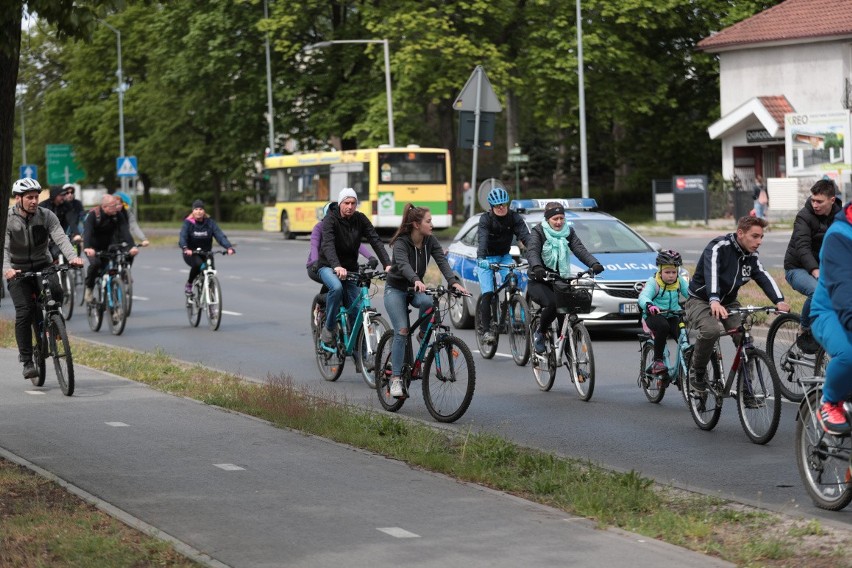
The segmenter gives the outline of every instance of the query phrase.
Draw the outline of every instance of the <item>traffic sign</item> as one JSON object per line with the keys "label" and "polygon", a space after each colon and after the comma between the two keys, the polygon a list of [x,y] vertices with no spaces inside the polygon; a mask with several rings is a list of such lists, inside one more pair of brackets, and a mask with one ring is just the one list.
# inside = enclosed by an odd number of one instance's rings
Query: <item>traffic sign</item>
{"label": "traffic sign", "polygon": [[522,163],[529,162],[529,155],[517,154],[519,155],[509,155],[507,159],[508,163]]}
{"label": "traffic sign", "polygon": [[86,177],[86,172],[76,162],[73,146],[69,144],[47,144],[46,149],[47,185],[59,185],[67,183],[74,183]]}
{"label": "traffic sign", "polygon": [[19,172],[19,178],[28,178],[36,180],[38,176],[38,170],[37,165],[31,164],[20,165]]}
{"label": "traffic sign", "polygon": [[481,86],[479,110],[483,112],[490,112],[494,113],[502,111],[502,107],[484,71],[481,66],[477,66],[469,78],[453,104],[453,108],[458,111],[469,111],[476,112],[477,92],[479,81],[476,74],[481,73]]}
{"label": "traffic sign", "polygon": [[136,156],[125,156],[123,157],[118,157],[116,161],[117,177],[135,177],[138,175],[137,160]]}
{"label": "traffic sign", "polygon": [[522,151],[520,147],[513,147],[508,150],[508,155],[511,156],[520,155]]}

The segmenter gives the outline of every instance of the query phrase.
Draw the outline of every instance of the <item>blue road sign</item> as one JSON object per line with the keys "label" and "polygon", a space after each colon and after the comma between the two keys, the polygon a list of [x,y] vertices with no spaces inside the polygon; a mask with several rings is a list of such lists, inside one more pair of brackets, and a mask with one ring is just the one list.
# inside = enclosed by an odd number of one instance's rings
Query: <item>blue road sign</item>
{"label": "blue road sign", "polygon": [[138,175],[137,160],[136,156],[125,156],[117,158],[116,163],[117,173],[118,177],[135,177]]}
{"label": "blue road sign", "polygon": [[38,176],[38,170],[37,165],[31,164],[20,165],[19,172],[19,178],[28,178],[36,180]]}

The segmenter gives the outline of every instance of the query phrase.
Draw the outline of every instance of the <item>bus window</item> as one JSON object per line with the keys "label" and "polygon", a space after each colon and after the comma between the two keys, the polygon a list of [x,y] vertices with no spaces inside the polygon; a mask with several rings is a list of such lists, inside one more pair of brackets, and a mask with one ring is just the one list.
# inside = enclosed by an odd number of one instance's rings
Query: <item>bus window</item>
{"label": "bus window", "polygon": [[336,197],[341,189],[348,187],[353,188],[360,202],[364,202],[369,200],[369,167],[368,163],[358,162],[351,162],[331,165],[331,196]]}
{"label": "bus window", "polygon": [[379,184],[417,183],[424,184],[446,184],[446,155],[441,153],[399,152],[397,153],[379,153]]}

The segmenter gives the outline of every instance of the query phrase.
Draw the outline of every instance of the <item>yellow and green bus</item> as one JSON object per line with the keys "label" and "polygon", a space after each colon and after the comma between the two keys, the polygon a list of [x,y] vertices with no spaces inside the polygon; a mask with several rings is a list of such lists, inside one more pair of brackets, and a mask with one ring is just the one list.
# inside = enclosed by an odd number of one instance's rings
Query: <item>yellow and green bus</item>
{"label": "yellow and green bus", "polygon": [[263,230],[273,232],[280,232],[287,238],[310,233],[317,221],[325,204],[336,199],[341,188],[352,187],[359,197],[359,210],[368,216],[377,229],[395,229],[399,227],[404,206],[409,202],[430,208],[434,228],[445,228],[451,226],[452,210],[451,166],[449,151],[445,149],[426,148],[410,145],[404,148],[385,148],[322,152],[287,155],[270,155],[265,160],[265,167],[275,204],[264,208]]}

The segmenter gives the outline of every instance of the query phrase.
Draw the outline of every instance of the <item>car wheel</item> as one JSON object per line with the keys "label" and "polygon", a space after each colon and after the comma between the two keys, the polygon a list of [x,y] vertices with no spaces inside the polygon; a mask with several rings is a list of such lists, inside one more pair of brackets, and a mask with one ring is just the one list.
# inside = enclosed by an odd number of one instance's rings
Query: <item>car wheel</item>
{"label": "car wheel", "polygon": [[468,302],[471,298],[463,297],[458,298],[451,298],[450,301],[449,313],[451,322],[456,329],[468,329],[472,327],[474,319],[468,307]]}

